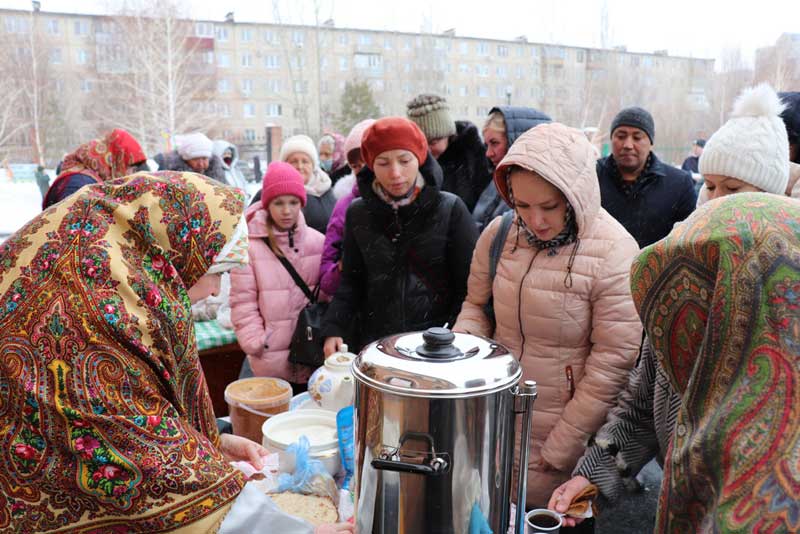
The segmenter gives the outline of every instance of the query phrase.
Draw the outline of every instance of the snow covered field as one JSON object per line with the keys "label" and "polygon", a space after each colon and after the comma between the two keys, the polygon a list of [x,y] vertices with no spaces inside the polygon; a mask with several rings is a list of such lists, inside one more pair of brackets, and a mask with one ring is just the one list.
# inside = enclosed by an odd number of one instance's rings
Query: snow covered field
{"label": "snow covered field", "polygon": [[4,179],[0,184],[0,242],[4,241],[9,235],[15,232],[41,211],[41,196],[38,188],[34,182],[10,182]]}

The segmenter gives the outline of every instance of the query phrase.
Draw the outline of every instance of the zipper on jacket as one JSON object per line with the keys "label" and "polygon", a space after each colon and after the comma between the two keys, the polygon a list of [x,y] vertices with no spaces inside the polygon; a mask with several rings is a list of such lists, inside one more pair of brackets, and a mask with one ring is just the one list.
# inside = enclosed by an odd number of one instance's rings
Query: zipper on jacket
{"label": "zipper on jacket", "polygon": [[531,270],[534,262],[540,251],[540,249],[536,249],[534,254],[530,261],[527,269],[520,282],[518,293],[518,321],[521,338],[521,351],[518,359],[520,362],[524,354],[526,340],[522,320],[522,297],[524,282]]}

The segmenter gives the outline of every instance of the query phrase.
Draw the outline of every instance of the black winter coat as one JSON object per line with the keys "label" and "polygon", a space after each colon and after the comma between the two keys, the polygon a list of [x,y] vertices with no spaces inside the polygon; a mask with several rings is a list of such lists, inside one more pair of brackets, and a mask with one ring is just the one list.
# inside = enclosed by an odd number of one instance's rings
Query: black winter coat
{"label": "black winter coat", "polygon": [[[306,222],[306,224],[323,234],[327,232],[327,225],[337,200],[331,188],[320,197],[309,194],[307,194],[306,206],[302,209]],[[252,199],[250,205],[260,203],[262,190],[258,190]]]}
{"label": "black winter coat", "polygon": [[463,202],[456,196],[439,190],[442,169],[430,154],[420,170],[426,184],[414,202],[395,210],[379,198],[371,188],[375,175],[367,166],[357,176],[362,197],[353,201],[346,214],[343,244],[343,264],[340,284],[323,322],[323,336],[345,337],[355,316],[360,311],[360,341],[346,340],[352,346],[358,347],[391,334],[422,330],[434,326],[453,325],[465,298],[472,254],[478,233]]}
{"label": "black winter coat", "polygon": [[691,174],[660,161],[655,154],[651,152],[651,161],[627,192],[623,186],[622,179],[612,155],[598,160],[596,168],[601,192],[601,204],[637,241],[641,248],[656,242],[669,234],[675,223],[682,221],[695,210],[696,200],[695,185]]}
{"label": "black winter coat", "polygon": [[[165,170],[183,172],[195,172],[179,154],[176,150],[170,152],[157,154],[153,159],[158,165],[160,170]],[[212,154],[209,160],[208,168],[201,174],[227,185],[224,168],[221,159],[217,156]]]}
{"label": "black winter coat", "polygon": [[[528,130],[540,124],[553,122],[549,116],[533,108],[521,107],[502,106],[492,108],[490,114],[497,111],[503,114],[506,125],[506,135],[509,149],[518,137]],[[509,210],[510,208],[499,194],[491,178],[479,195],[477,202],[472,210],[472,214],[480,233],[495,218]],[[489,171],[493,176],[493,168]],[[487,159],[487,164],[491,166]]]}
{"label": "black winter coat", "polygon": [[481,193],[492,178],[490,164],[485,155],[486,148],[475,125],[467,121],[456,121],[456,134],[450,138],[447,149],[440,155],[437,161],[442,169],[443,175],[442,191],[450,192],[460,197],[467,207],[469,211],[473,210]]}

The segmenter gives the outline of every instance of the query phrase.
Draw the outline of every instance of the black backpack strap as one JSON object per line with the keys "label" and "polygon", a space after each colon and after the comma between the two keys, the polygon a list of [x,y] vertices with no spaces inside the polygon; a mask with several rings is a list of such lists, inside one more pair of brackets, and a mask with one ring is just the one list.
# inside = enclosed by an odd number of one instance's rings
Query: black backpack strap
{"label": "black backpack strap", "polygon": [[496,275],[498,265],[504,245],[514,219],[515,210],[509,210],[503,214],[500,226],[491,244],[489,256],[489,278],[492,283]]}
{"label": "black backpack strap", "polygon": [[[300,288],[308,299],[311,304],[316,303],[319,291],[319,286],[317,287],[317,291],[312,293],[312,292],[305,282],[287,258],[283,256],[275,254],[278,259],[292,278],[297,286]],[[266,238],[262,238],[267,245],[271,252],[273,252],[267,239]]]}

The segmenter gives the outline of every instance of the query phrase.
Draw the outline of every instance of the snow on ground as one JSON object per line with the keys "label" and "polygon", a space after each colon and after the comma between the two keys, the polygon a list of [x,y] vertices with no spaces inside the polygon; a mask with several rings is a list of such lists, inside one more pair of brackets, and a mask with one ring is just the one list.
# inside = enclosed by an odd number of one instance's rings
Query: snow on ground
{"label": "snow on ground", "polygon": [[26,181],[20,182],[10,182],[4,179],[0,184],[0,243],[19,229],[40,212],[42,199],[39,189],[35,183]]}

